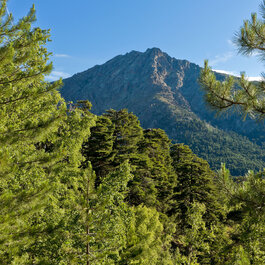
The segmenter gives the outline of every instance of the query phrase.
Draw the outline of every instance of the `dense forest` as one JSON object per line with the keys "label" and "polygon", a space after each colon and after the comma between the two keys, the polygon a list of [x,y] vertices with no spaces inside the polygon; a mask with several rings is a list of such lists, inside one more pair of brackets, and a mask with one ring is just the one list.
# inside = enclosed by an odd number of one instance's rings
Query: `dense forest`
{"label": "dense forest", "polygon": [[109,110],[100,116],[90,113],[91,105],[88,101],[80,101],[74,104],[65,102],[58,91],[62,84],[61,80],[51,83],[45,81],[45,76],[51,72],[52,68],[45,45],[49,38],[49,31],[31,27],[35,19],[34,6],[28,14],[16,24],[12,23],[12,15],[6,14],[6,0],[1,0],[0,14],[0,197],[0,264],[83,264],[96,265],[155,264],[159,265],[232,264],[265,264],[265,216],[264,209],[265,181],[263,172],[255,173],[251,171],[245,176],[236,180],[232,179],[224,164],[217,172],[212,171],[206,161],[196,156],[187,145],[172,143],[162,129],[143,129],[135,115],[125,110]]}

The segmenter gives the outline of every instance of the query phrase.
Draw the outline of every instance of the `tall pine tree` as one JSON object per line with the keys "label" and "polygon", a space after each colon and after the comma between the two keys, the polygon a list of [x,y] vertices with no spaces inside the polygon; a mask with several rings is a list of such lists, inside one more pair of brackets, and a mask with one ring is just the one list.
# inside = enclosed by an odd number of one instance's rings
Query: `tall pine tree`
{"label": "tall pine tree", "polygon": [[48,63],[49,54],[44,46],[49,39],[49,31],[30,27],[35,20],[35,11],[34,6],[29,13],[16,24],[12,23],[12,15],[6,14],[6,1],[2,0],[0,7],[0,55],[1,59],[0,64],[0,178],[0,259],[3,264],[17,264],[36,263],[41,261],[43,256],[51,257],[55,253],[58,243],[54,244],[57,236],[64,234],[58,232],[62,225],[65,209],[62,203],[62,198],[68,189],[70,176],[77,171],[82,159],[80,151],[83,140],[89,136],[89,129],[94,123],[93,115],[88,115],[83,111],[78,109],[68,112],[64,101],[57,90],[62,82],[58,81],[51,84],[45,81],[44,77],[52,71],[52,64]]}

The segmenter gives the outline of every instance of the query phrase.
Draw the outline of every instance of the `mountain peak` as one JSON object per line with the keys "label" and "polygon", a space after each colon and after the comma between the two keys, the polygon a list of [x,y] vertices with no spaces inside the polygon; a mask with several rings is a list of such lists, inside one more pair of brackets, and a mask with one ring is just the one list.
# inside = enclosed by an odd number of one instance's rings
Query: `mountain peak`
{"label": "mountain peak", "polygon": [[146,53],[150,53],[154,54],[163,53],[159,48],[155,47],[151,48],[149,48],[144,52]]}
{"label": "mountain peak", "polygon": [[167,54],[165,53],[160,49],[156,47],[152,47],[154,48],[147,48],[146,51],[142,52],[141,52],[134,50],[131,51],[125,54],[125,55],[129,55],[131,57],[136,57],[140,55],[141,57],[142,55],[142,58],[148,57],[152,57],[159,56]]}

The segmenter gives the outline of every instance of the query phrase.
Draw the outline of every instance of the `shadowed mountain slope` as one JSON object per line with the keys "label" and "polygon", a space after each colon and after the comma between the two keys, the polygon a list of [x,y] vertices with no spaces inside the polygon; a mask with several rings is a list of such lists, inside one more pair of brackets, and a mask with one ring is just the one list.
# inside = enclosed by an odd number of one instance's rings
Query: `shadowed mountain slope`
{"label": "shadowed mountain slope", "polygon": [[[175,142],[182,142],[190,146],[195,153],[208,161],[213,169],[219,169],[221,162],[225,162],[234,175],[244,174],[249,169],[259,170],[264,167],[265,156],[262,151],[263,137],[265,130],[263,124],[257,124],[249,119],[243,122],[234,114],[216,119],[213,112],[205,105],[202,92],[197,81],[201,70],[199,66],[184,60],[178,60],[171,57],[157,48],[152,48],[143,53],[135,51],[122,55],[117,56],[102,65],[98,65],[81,73],[76,74],[72,77],[64,80],[64,86],[61,90],[62,95],[67,101],[88,100],[93,104],[92,113],[101,114],[110,108],[118,110],[125,108],[137,115],[143,128],[160,128],[166,131],[170,138]],[[218,79],[223,80],[226,76],[222,74],[216,74]]]}

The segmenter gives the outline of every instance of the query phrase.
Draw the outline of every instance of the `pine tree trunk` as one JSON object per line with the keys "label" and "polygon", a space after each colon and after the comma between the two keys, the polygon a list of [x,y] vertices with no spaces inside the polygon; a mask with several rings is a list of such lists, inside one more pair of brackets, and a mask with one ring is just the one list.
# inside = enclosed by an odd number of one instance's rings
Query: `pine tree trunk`
{"label": "pine tree trunk", "polygon": [[88,176],[87,189],[87,205],[86,214],[87,212],[86,230],[87,238],[86,249],[87,263],[85,264],[90,265],[90,261],[89,260],[90,256],[90,252],[89,239],[88,241],[89,235],[89,224],[88,220],[89,214],[89,189],[90,181],[89,183],[89,178]]}

